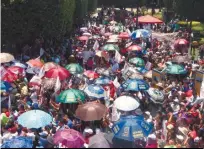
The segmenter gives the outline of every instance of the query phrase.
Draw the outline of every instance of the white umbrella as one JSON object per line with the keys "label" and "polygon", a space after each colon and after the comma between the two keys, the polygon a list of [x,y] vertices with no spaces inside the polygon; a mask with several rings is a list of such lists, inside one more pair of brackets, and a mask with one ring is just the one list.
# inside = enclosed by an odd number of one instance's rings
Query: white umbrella
{"label": "white umbrella", "polygon": [[117,43],[118,41],[118,39],[110,39],[106,42],[109,43]]}
{"label": "white umbrella", "polygon": [[0,63],[5,63],[10,62],[14,60],[15,60],[13,55],[12,55],[8,53],[0,53]]}
{"label": "white umbrella", "polygon": [[16,66],[20,67],[24,69],[28,68],[27,67],[26,65],[19,62],[15,61],[13,65],[11,66]]}
{"label": "white umbrella", "polygon": [[89,29],[87,27],[84,27],[80,28],[80,31],[87,31]]}
{"label": "white umbrella", "polygon": [[164,100],[164,94],[162,92],[155,88],[149,88],[148,92],[147,90],[148,94],[151,96],[151,99],[154,103],[159,104],[163,104]]}
{"label": "white umbrella", "polygon": [[88,36],[88,37],[92,36],[92,34],[87,32],[82,34],[84,35],[82,36]]}
{"label": "white umbrella", "polygon": [[138,108],[140,104],[132,97],[128,96],[122,96],[120,97],[115,100],[114,104],[118,110],[125,111],[132,111]]}

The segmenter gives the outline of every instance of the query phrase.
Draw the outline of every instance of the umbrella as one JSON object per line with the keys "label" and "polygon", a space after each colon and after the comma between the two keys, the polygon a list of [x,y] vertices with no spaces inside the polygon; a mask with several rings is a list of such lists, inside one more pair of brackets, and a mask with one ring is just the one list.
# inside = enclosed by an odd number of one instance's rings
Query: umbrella
{"label": "umbrella", "polygon": [[155,103],[158,104],[163,104],[164,100],[164,94],[160,91],[157,89],[153,88],[149,88],[148,92],[147,90],[148,94],[151,96],[151,100]]}
{"label": "umbrella", "polygon": [[87,36],[81,36],[77,38],[81,41],[86,41],[90,38]]}
{"label": "umbrella", "polygon": [[138,18],[138,22],[140,23],[151,24],[160,24],[164,22],[160,20],[159,19],[149,15],[145,15],[147,16],[141,16]]}
{"label": "umbrella", "polygon": [[1,148],[32,148],[33,146],[33,141],[31,137],[24,137],[21,136],[17,137],[7,140],[2,144]]}
{"label": "umbrella", "polygon": [[107,37],[108,37],[112,35],[112,33],[108,32],[103,35]]}
{"label": "umbrella", "polygon": [[68,65],[65,67],[71,74],[79,74],[83,73],[83,67],[82,67],[78,64],[73,63]]}
{"label": "umbrella", "polygon": [[60,93],[61,94],[57,97],[57,101],[61,103],[78,103],[80,100],[80,102],[84,102],[85,100],[85,96],[84,92],[81,91],[76,89],[68,89],[70,90],[66,90]]}
{"label": "umbrella", "polygon": [[95,84],[101,85],[105,85],[110,83],[112,81],[107,77],[101,77],[95,80]]}
{"label": "umbrella", "polygon": [[137,139],[143,138],[148,136],[152,131],[153,127],[153,125],[148,124],[145,120],[144,122],[144,118],[140,116],[126,116],[128,117],[121,118],[119,122],[115,123],[112,129],[115,135],[114,137],[124,140],[131,141],[135,141]]}
{"label": "umbrella", "polygon": [[57,68],[53,68],[48,71],[45,73],[45,77],[50,78],[55,78],[59,77],[60,80],[64,80],[70,77],[71,76],[70,72],[66,69],[62,67],[58,66]]}
{"label": "umbrella", "polygon": [[165,71],[167,72],[165,73],[172,74],[178,74],[176,75],[181,74],[186,74],[187,73],[186,69],[182,66],[177,64],[171,64],[173,65],[168,65]]}
{"label": "umbrella", "polygon": [[95,79],[99,77],[99,74],[93,71],[89,70],[87,71],[85,71],[84,74],[86,76],[89,78],[91,78]]}
{"label": "umbrella", "polygon": [[[34,86],[39,86],[40,87],[42,82],[42,78],[38,76],[34,75],[36,76],[33,76],[29,83],[29,86],[33,87]],[[55,84],[54,83],[54,85],[55,85]]]}
{"label": "umbrella", "polygon": [[152,77],[152,70],[149,71],[144,74],[144,77],[151,79]]}
{"label": "umbrella", "polygon": [[175,45],[184,45],[188,44],[188,41],[185,39],[179,39],[175,41]]}
{"label": "umbrella", "polygon": [[151,34],[148,30],[143,29],[139,29],[135,31],[134,31],[131,36],[132,38],[133,39],[140,38],[140,37],[144,38],[148,38],[152,35]]}
{"label": "umbrella", "polygon": [[5,113],[1,113],[0,117],[1,123],[2,126],[6,125],[9,120],[9,116],[8,118]]}
{"label": "umbrella", "polygon": [[128,51],[142,51],[142,48],[140,46],[136,45],[132,45],[128,47],[127,50]]}
{"label": "umbrella", "polygon": [[98,51],[95,55],[99,57],[101,57],[105,58],[106,61],[109,61],[109,53],[105,51]]}
{"label": "umbrella", "polygon": [[126,80],[124,84],[122,85],[125,90],[128,91],[142,91],[150,89],[149,88],[149,84],[145,81],[141,79],[128,79],[130,80]]}
{"label": "umbrella", "polygon": [[82,134],[79,133],[79,132],[72,129],[65,129],[57,131],[55,135],[53,136],[54,144],[59,145],[61,143],[62,145],[67,147],[68,148],[81,148],[85,142],[84,138],[83,138]]}
{"label": "umbrella", "polygon": [[137,65],[135,66],[137,67],[144,67],[145,65],[145,63],[143,59],[136,57],[137,58],[133,58],[129,60],[129,63]]}
{"label": "umbrella", "polygon": [[117,24],[117,22],[115,21],[110,21],[110,24]]}
{"label": "umbrella", "polygon": [[118,37],[124,39],[129,39],[130,37],[130,36],[127,32],[124,32],[120,33]]}
{"label": "umbrella", "polygon": [[96,68],[96,72],[102,75],[106,76],[110,76],[112,73],[113,72],[109,69],[105,68]]}
{"label": "umbrella", "polygon": [[[43,78],[42,81],[42,85],[41,85],[43,89],[48,90],[51,90],[55,88],[56,83],[57,79],[55,78]],[[45,90],[41,90],[43,91]]]}
{"label": "umbrella", "polygon": [[52,122],[52,118],[49,114],[44,112],[45,111],[37,110],[32,110],[28,111],[19,116],[17,122],[18,120],[18,123],[24,127],[26,127],[30,129],[31,128],[36,128],[36,129],[47,126],[48,125]]}
{"label": "umbrella", "polygon": [[98,35],[93,35],[92,37],[93,39],[97,39],[102,38]]}
{"label": "umbrella", "polygon": [[112,144],[113,135],[104,133],[101,133],[97,134],[93,136],[90,138],[89,139],[89,148],[111,148],[111,146],[113,143]]}
{"label": "umbrella", "polygon": [[11,66],[17,66],[22,68],[25,69],[28,67],[26,65],[16,61],[17,62],[13,62],[15,63]]}
{"label": "umbrella", "polygon": [[139,103],[132,97],[128,96],[121,96],[115,100],[114,103],[114,104],[118,110],[125,111],[132,111],[138,108],[139,107]]}
{"label": "umbrella", "polygon": [[27,62],[26,62],[29,66],[34,67],[39,67],[39,68],[43,67],[44,64],[39,60],[41,59],[36,58],[38,59],[32,59]]}
{"label": "umbrella", "polygon": [[16,66],[9,66],[11,67],[7,68],[7,71],[9,71],[17,75],[21,74],[22,76],[25,72],[24,69],[20,67]]}
{"label": "umbrella", "polygon": [[5,76],[2,76],[2,80],[5,81],[9,82],[10,83],[17,81],[19,78],[19,76],[18,75],[13,73],[10,71],[5,71],[7,72],[3,75]]}
{"label": "umbrella", "polygon": [[87,31],[89,29],[87,27],[84,27],[80,28],[80,31]]}
{"label": "umbrella", "polygon": [[108,44],[104,46],[103,47],[102,49],[106,51],[117,51],[115,50],[119,51],[119,47],[116,45],[112,44]]}
{"label": "umbrella", "polygon": [[88,37],[92,36],[92,34],[87,32],[82,34],[84,36],[88,36]]}
{"label": "umbrella", "polygon": [[0,53],[0,63],[5,63],[10,62],[14,60],[14,56],[8,53]]}
{"label": "umbrella", "polygon": [[175,57],[174,57],[172,61],[175,62],[179,63],[191,61],[190,60],[188,57],[189,56],[177,56]]}
{"label": "umbrella", "polygon": [[107,42],[108,44],[113,43],[117,43],[118,41],[118,39],[111,39],[107,40]]}
{"label": "umbrella", "polygon": [[115,35],[111,35],[110,34],[109,39],[118,39],[118,35],[114,34]]}
{"label": "umbrella", "polygon": [[86,104],[80,105],[78,107],[76,111],[76,116],[80,119],[84,121],[90,121],[101,120],[105,114],[107,110],[106,107],[107,106],[102,105],[104,104],[93,102],[87,102]]}
{"label": "umbrella", "polygon": [[53,68],[56,68],[58,65],[56,63],[52,62],[49,62],[45,63],[43,67],[44,71],[48,71]]}
{"label": "umbrella", "polygon": [[106,93],[102,86],[98,85],[90,84],[92,85],[87,86],[84,91],[89,97],[96,99],[101,99],[105,98],[106,94]]}
{"label": "umbrella", "polygon": [[1,92],[8,92],[11,87],[10,83],[9,83],[5,81],[1,81]]}
{"label": "umbrella", "polygon": [[165,148],[177,148],[176,145],[167,145],[165,146],[163,147]]}

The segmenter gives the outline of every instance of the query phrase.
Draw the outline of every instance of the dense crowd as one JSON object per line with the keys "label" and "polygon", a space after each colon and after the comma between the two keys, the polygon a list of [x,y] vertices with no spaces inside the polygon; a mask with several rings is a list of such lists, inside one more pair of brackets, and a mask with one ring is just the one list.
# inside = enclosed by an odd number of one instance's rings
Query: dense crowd
{"label": "dense crowd", "polygon": [[[197,80],[197,71],[203,72],[204,65],[203,54],[204,48],[194,41],[189,57],[188,49],[190,44],[190,34],[188,29],[180,32],[177,18],[173,19],[168,26],[161,22],[152,22],[144,23],[134,18],[133,13],[121,9],[119,18],[114,8],[104,8],[95,16],[89,16],[84,25],[77,25],[72,38],[64,40],[59,44],[39,38],[35,42],[36,51],[31,51],[29,45],[25,46],[21,53],[14,57],[7,53],[1,53],[0,57],[1,61],[1,148],[15,147],[46,148],[100,148],[126,147],[157,148],[204,148],[204,86],[201,79]],[[159,33],[174,32],[169,39],[154,37],[154,33]],[[196,49],[200,49],[199,57],[195,54]],[[195,81],[201,81],[200,86],[196,87]]]}

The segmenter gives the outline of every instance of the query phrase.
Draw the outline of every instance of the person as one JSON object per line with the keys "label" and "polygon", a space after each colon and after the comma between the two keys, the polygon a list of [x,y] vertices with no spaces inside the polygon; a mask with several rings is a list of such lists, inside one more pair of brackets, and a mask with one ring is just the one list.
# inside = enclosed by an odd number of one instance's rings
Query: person
{"label": "person", "polygon": [[86,70],[92,70],[94,65],[94,62],[92,57],[89,57],[89,58],[86,63]]}

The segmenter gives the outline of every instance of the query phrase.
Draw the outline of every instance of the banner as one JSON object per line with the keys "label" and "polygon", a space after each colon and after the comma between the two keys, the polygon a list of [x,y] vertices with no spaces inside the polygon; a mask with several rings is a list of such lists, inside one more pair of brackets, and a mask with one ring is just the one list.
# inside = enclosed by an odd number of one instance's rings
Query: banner
{"label": "banner", "polygon": [[152,82],[155,84],[162,83],[163,87],[165,82],[163,74],[159,71],[155,69],[153,69],[152,72]]}

